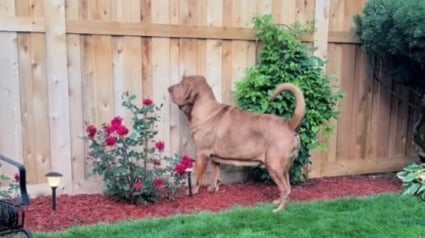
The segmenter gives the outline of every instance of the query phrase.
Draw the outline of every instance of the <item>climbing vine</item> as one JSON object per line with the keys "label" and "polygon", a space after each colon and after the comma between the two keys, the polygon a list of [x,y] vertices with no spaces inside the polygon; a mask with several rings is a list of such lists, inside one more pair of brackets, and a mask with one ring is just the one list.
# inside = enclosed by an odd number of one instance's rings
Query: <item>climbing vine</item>
{"label": "climbing vine", "polygon": [[[274,24],[271,15],[266,15],[254,18],[254,26],[260,47],[257,64],[249,68],[244,79],[236,84],[236,92],[237,104],[240,108],[253,112],[273,114],[286,118],[290,118],[295,108],[295,98],[290,94],[281,94],[273,101],[269,100],[272,92],[280,83],[289,82],[296,84],[303,91],[306,102],[306,113],[304,121],[299,131],[302,143],[302,148],[291,170],[291,183],[302,183],[306,178],[305,166],[310,163],[310,151],[314,149],[320,147],[317,139],[319,132],[323,131],[326,136],[333,131],[333,127],[328,123],[330,119],[336,119],[338,115],[337,104],[343,95],[337,89],[332,87],[332,77],[326,75],[322,67],[326,64],[322,59],[312,56],[313,49],[308,47],[299,40],[300,37],[312,31],[312,26],[295,24],[292,27]],[[266,171],[256,167],[252,172],[253,176],[261,180],[270,180]]]}

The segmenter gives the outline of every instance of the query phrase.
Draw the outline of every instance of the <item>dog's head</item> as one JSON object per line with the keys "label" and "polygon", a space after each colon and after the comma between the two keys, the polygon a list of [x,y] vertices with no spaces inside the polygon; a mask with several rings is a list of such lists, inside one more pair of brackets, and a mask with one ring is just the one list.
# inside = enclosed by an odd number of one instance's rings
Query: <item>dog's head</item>
{"label": "dog's head", "polygon": [[207,97],[211,98],[215,100],[213,93],[211,88],[204,77],[200,75],[192,75],[188,76],[183,76],[182,80],[178,83],[170,86],[168,89],[172,102],[176,104],[179,108],[188,118],[190,121],[190,116],[194,105],[197,100],[201,97]]}
{"label": "dog's head", "polygon": [[200,92],[200,84],[206,83],[204,77],[200,76],[183,76],[183,79],[178,83],[170,86],[168,89],[172,102],[179,106],[193,105]]}

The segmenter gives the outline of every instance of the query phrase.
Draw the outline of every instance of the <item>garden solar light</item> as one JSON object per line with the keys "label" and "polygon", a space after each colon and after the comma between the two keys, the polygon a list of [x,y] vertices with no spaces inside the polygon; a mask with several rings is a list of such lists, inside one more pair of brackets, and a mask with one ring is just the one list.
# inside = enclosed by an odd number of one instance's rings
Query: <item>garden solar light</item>
{"label": "garden solar light", "polygon": [[192,192],[191,175],[192,170],[193,172],[193,167],[189,167],[191,168],[187,168],[186,170],[188,182],[189,196],[192,196],[193,195]]}
{"label": "garden solar light", "polygon": [[46,174],[47,181],[52,190],[52,209],[55,210],[56,210],[56,190],[61,181],[62,176],[63,175],[57,172],[50,172]]}

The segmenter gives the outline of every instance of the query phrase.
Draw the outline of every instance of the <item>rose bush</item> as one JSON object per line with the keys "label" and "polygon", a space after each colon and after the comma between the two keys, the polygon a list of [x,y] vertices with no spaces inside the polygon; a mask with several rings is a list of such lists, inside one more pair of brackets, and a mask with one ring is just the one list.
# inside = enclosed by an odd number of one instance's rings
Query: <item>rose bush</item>
{"label": "rose bush", "polygon": [[86,129],[87,134],[84,138],[89,144],[88,158],[92,166],[92,173],[89,175],[98,175],[102,177],[105,185],[105,193],[119,200],[135,204],[150,202],[154,202],[161,198],[174,199],[178,192],[181,191],[185,183],[185,171],[193,166],[192,161],[188,156],[183,156],[175,155],[171,157],[164,155],[165,142],[154,139],[158,133],[156,123],[159,119],[159,112],[162,106],[158,106],[150,99],[144,99],[141,106],[135,103],[136,96],[124,93],[122,105],[131,112],[131,120],[130,124],[126,124],[121,116],[114,117],[109,123],[105,123],[99,128],[94,125],[88,125]]}
{"label": "rose bush", "polygon": [[[13,179],[3,174],[0,175],[0,189],[0,199],[3,200],[11,200],[17,202],[18,202],[20,198],[19,189],[19,183],[20,177],[19,172],[15,173]],[[2,165],[0,162],[0,167],[1,169]]]}

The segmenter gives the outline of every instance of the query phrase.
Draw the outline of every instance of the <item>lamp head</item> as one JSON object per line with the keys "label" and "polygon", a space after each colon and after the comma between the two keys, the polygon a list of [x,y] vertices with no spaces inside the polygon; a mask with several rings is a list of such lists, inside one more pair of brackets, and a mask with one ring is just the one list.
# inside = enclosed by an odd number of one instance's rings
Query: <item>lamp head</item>
{"label": "lamp head", "polygon": [[55,188],[53,187],[58,187],[58,186],[60,183],[61,182],[62,174],[61,174],[57,172],[50,172],[46,174],[47,181],[50,187]]}

